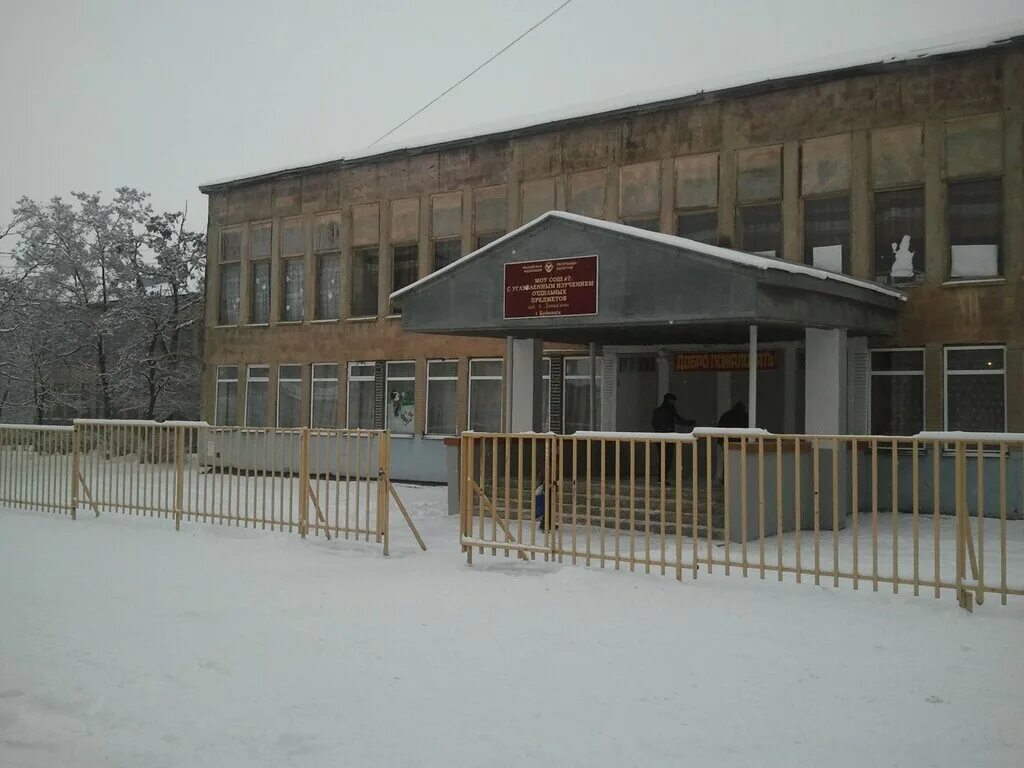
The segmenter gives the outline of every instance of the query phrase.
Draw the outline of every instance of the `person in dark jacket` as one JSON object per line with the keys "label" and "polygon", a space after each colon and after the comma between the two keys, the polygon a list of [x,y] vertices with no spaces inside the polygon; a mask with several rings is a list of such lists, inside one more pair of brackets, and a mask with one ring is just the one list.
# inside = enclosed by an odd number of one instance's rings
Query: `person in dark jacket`
{"label": "person in dark jacket", "polygon": [[717,427],[722,428],[746,428],[748,425],[748,413],[743,402],[739,401],[731,408],[722,414],[717,423]]}
{"label": "person in dark jacket", "polygon": [[[671,433],[676,431],[677,426],[682,427],[684,431],[690,431],[696,425],[695,421],[681,417],[676,410],[676,396],[670,392],[664,395],[662,403],[652,413],[651,426],[653,431],[659,433]],[[672,486],[672,479],[675,475],[675,442],[665,441],[665,452],[666,486]]]}

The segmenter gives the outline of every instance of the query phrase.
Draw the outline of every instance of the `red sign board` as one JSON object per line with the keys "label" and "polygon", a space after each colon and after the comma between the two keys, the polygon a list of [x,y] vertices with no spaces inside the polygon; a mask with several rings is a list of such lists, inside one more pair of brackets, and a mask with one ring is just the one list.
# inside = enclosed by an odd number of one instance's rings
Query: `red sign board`
{"label": "red sign board", "polygon": [[588,256],[524,262],[508,263],[504,264],[504,319],[592,315],[597,314],[598,256]]}
{"label": "red sign board", "polygon": [[[683,372],[745,371],[749,370],[749,356],[748,352],[687,352],[677,354],[675,358],[675,370]],[[759,370],[777,370],[779,366],[779,354],[775,351],[757,352],[757,364]]]}

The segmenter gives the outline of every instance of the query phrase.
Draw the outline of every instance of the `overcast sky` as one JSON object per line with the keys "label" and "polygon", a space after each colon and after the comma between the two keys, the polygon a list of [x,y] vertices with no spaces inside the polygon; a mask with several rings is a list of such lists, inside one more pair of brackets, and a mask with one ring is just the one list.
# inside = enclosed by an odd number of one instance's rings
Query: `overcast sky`
{"label": "overcast sky", "polygon": [[[205,227],[206,201],[196,186],[205,181],[340,155],[366,146],[560,4],[562,0],[434,0],[430,2],[257,0],[78,1],[0,0],[0,224],[21,194],[43,199],[77,190],[109,192],[119,184],[151,191],[157,208],[179,210],[186,205],[195,228]],[[568,7],[388,140],[408,140],[645,91],[675,89],[681,94],[742,81],[860,61],[937,42],[1024,31],[1024,4],[1019,0],[781,0],[740,2],[697,0],[574,0]]]}

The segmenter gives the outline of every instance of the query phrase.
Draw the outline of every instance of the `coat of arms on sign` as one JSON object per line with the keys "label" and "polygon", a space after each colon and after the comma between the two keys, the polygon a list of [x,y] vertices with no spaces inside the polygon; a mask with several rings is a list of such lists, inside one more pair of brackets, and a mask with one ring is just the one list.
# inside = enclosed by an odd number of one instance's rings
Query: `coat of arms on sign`
{"label": "coat of arms on sign", "polygon": [[554,267],[553,263],[549,261],[550,262],[546,262],[544,269],[545,269],[545,272],[549,273],[553,271]]}

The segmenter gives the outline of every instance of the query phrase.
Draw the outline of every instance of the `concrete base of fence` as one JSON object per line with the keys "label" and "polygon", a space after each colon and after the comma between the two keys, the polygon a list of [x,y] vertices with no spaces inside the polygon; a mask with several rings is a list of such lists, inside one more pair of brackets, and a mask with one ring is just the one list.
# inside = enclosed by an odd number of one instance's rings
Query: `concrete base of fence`
{"label": "concrete base of fence", "polygon": [[[728,462],[728,480],[726,513],[729,525],[728,534],[731,541],[750,541],[758,538],[763,527],[764,535],[769,536],[797,529],[812,530],[815,526],[815,498],[817,502],[819,530],[844,529],[850,508],[849,495],[849,460],[846,450],[841,450],[833,463],[834,448],[819,445],[817,483],[813,482],[815,471],[813,453],[809,450],[801,450],[799,455],[791,448],[784,447],[778,454],[772,445],[764,454],[763,473],[759,465],[760,459],[756,446],[748,448],[745,460],[739,446],[730,446]],[[799,512],[794,494],[797,461],[800,475]],[[781,471],[781,532],[779,527],[780,467]]]}

